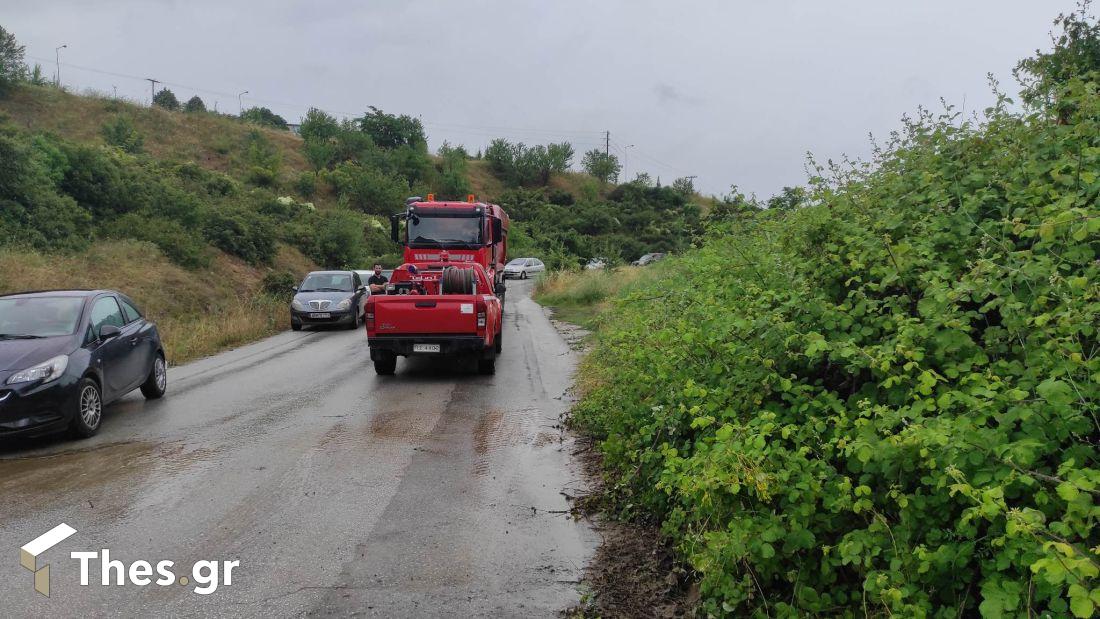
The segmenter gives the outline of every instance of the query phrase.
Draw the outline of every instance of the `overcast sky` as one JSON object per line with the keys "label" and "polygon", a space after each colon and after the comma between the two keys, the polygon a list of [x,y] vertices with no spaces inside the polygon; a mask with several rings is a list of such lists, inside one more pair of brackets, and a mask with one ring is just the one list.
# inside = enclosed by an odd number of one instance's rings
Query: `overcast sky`
{"label": "overcast sky", "polygon": [[723,195],[732,183],[764,197],[805,180],[804,155],[809,150],[820,158],[867,154],[869,133],[884,136],[919,105],[937,106],[940,96],[972,111],[992,102],[985,75],[991,71],[1015,94],[1011,70],[1017,60],[1050,43],[1047,34],[1055,14],[1073,9],[1074,0],[926,0],[914,1],[759,0],[580,0],[418,0],[293,2],[274,0],[0,0],[0,23],[26,45],[29,62],[40,61],[49,76],[54,73],[54,48],[62,43],[62,82],[76,90],[93,88],[148,102],[150,77],[165,81],[182,101],[196,94],[221,111],[237,112],[237,93],[245,89],[244,106],[265,105],[295,123],[311,105],[342,115],[361,115],[369,105],[422,118],[434,150],[444,139],[477,150],[495,136],[533,144],[569,139],[580,152],[603,144],[603,130],[611,131],[611,150],[626,160],[630,177],[642,169],[668,183],[677,176],[696,175],[699,190]]}

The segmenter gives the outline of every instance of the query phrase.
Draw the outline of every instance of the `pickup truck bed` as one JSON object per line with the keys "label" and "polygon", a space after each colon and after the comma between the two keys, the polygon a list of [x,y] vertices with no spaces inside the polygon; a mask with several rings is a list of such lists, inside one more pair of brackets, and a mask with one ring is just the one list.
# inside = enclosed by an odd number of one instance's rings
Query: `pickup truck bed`
{"label": "pickup truck bed", "polygon": [[[493,288],[483,268],[477,264],[448,264],[414,263],[395,270],[393,279],[387,287],[387,294],[369,296],[366,308],[366,327],[371,356],[378,374],[393,374],[396,368],[396,357],[417,355],[436,356],[462,356],[477,359],[480,373],[491,374],[495,371],[495,359],[501,348],[502,303],[492,292]],[[443,282],[445,270],[453,270],[449,277],[450,288]]]}

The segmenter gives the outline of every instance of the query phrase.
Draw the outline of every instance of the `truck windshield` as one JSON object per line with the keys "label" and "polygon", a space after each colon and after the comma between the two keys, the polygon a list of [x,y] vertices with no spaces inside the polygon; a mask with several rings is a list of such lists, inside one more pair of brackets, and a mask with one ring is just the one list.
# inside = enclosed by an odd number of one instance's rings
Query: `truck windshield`
{"label": "truck windshield", "polygon": [[410,245],[458,244],[462,245],[481,244],[481,217],[436,217],[422,214],[414,218],[410,217],[408,221],[408,237]]}

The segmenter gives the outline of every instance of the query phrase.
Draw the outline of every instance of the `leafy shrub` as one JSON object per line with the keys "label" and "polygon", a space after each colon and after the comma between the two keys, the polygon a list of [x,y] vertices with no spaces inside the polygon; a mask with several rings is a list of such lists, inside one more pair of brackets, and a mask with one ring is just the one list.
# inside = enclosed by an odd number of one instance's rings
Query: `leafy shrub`
{"label": "leafy shrub", "polygon": [[180,104],[178,99],[170,89],[164,88],[156,93],[153,97],[152,102],[155,105],[168,110],[176,111],[180,109]]}
{"label": "leafy shrub", "polygon": [[114,119],[106,122],[102,127],[101,132],[107,144],[115,146],[128,153],[135,154],[142,152],[144,138],[135,128],[129,117],[125,115],[117,115]]}
{"label": "leafy shrub", "polygon": [[366,213],[377,214],[388,214],[400,208],[410,191],[409,183],[398,175],[387,174],[372,168],[366,168],[354,163],[342,163],[335,168],[328,178],[336,189],[343,204]]}
{"label": "leafy shrub", "polygon": [[262,289],[265,294],[277,299],[289,301],[294,295],[293,288],[299,281],[296,275],[287,271],[273,271],[264,276],[262,282]]}
{"label": "leafy shrub", "polygon": [[191,113],[204,112],[206,111],[206,106],[202,99],[197,94],[187,101],[183,108],[185,112]]}
{"label": "leafy shrub", "polygon": [[384,149],[394,149],[403,146],[411,147],[417,150],[425,151],[427,141],[421,121],[416,118],[405,115],[397,115],[387,114],[375,107],[371,106],[370,111],[358,120],[359,128],[372,139],[373,143]]}
{"label": "leafy shrub", "polygon": [[577,423],[599,437],[614,504],[620,516],[654,518],[700,578],[702,613],[714,615],[1093,616],[1098,598],[1100,457],[1100,356],[1096,355],[1100,307],[1100,99],[1095,82],[1074,80],[1060,86],[1057,109],[1073,111],[1054,123],[1044,109],[1022,117],[997,106],[982,125],[955,124],[953,116],[915,118],[867,171],[836,171],[830,183],[816,177],[806,206],[788,212],[742,210],[711,230],[704,247],[664,266],[669,274],[617,299],[586,366],[587,393],[575,412]]}
{"label": "leafy shrub", "polygon": [[277,237],[275,228],[268,219],[249,208],[224,205],[220,208],[214,209],[207,213],[203,225],[203,235],[213,245],[225,251],[238,256],[252,264],[268,264],[275,257]]}
{"label": "leafy shrub", "polygon": [[279,171],[281,164],[281,156],[265,135],[261,131],[251,130],[246,137],[245,158],[247,166],[246,180],[250,183],[262,187],[275,187],[278,183]]}
{"label": "leafy shrub", "polygon": [[122,238],[132,238],[147,241],[157,246],[166,257],[179,265],[189,268],[200,268],[209,266],[210,262],[209,247],[198,232],[174,220],[161,217],[152,217],[130,213],[109,224],[105,232],[107,237]]}
{"label": "leafy shrub", "polygon": [[246,122],[261,126],[284,130],[288,129],[288,123],[284,118],[265,107],[253,107],[244,110],[239,117]]}
{"label": "leafy shrub", "polygon": [[313,197],[316,192],[316,181],[317,177],[315,174],[308,172],[301,172],[295,180],[294,186],[299,195],[308,198]]}

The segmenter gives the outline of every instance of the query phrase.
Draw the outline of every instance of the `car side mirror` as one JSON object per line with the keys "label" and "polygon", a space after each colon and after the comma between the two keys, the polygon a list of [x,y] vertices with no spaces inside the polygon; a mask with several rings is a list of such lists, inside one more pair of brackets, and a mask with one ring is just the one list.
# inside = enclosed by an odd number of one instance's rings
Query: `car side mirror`
{"label": "car side mirror", "polygon": [[291,290],[296,293],[299,291],[299,287],[297,286],[293,286],[292,285]]}
{"label": "car side mirror", "polygon": [[361,285],[357,288],[357,292],[361,293],[366,291],[367,290],[367,286],[363,285]]}
{"label": "car side mirror", "polygon": [[100,327],[99,336],[101,340],[107,340],[116,337],[121,334],[121,329],[114,325],[104,325]]}

